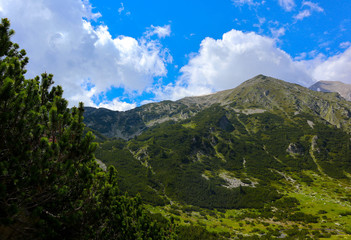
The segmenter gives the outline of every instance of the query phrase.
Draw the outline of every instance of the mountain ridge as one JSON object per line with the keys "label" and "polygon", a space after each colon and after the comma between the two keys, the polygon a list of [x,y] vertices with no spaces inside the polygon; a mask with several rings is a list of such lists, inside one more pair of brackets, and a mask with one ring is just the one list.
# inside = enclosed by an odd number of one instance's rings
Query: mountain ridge
{"label": "mountain ridge", "polygon": [[278,111],[288,116],[292,114],[297,114],[301,111],[308,111],[335,126],[351,131],[350,125],[351,121],[350,103],[343,100],[339,94],[335,93],[325,93],[313,91],[296,84],[286,82],[273,78],[260,75],[246,81],[235,88],[207,95],[194,97],[188,97],[175,101],[164,101],[156,103],[151,103],[123,112],[114,111],[106,109],[95,109],[90,107],[86,107],[85,118],[85,124],[90,128],[99,132],[106,137],[111,138],[115,137],[127,140],[132,138],[140,134],[147,129],[161,123],[172,120],[177,121],[187,119],[195,115],[199,112],[215,104],[218,104],[228,109],[234,109],[238,106],[243,109],[258,109],[258,111]]}

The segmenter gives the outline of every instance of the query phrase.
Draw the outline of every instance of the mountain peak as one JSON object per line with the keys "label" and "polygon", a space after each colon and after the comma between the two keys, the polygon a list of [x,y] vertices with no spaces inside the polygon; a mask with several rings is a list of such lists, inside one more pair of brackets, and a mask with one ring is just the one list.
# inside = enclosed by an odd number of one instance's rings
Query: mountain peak
{"label": "mountain peak", "polygon": [[346,84],[342,82],[338,81],[319,81],[312,85],[309,89],[316,91],[325,92],[335,92],[339,93],[342,97],[349,101],[351,101],[351,84]]}
{"label": "mountain peak", "polygon": [[249,92],[253,94],[257,94],[257,92],[265,89],[269,89],[276,88],[276,86],[290,84],[281,80],[270,77],[260,74],[244,82],[235,88],[221,91],[207,95],[190,97],[186,97],[177,101],[187,105],[192,104],[207,106],[217,103],[222,105],[226,105],[231,104],[236,97]]}
{"label": "mountain peak", "polygon": [[266,87],[270,87],[281,86],[283,85],[287,87],[293,87],[297,86],[301,87],[300,85],[292,83],[287,82],[273,77],[267,76],[260,74],[244,82],[237,87],[244,87],[256,85],[260,85],[261,87],[265,86]]}

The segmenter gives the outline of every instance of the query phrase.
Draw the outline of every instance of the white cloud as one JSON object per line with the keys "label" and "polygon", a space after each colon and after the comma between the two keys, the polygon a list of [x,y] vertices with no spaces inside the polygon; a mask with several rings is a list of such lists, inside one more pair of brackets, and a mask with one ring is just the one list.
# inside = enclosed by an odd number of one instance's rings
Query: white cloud
{"label": "white cloud", "polygon": [[258,15],[257,20],[258,18],[258,23],[257,23],[252,26],[259,28],[259,32],[262,32],[262,28],[261,28],[264,24],[266,22],[266,18],[262,17],[259,17]]}
{"label": "white cloud", "polygon": [[317,3],[314,3],[309,1],[305,1],[302,3],[302,7],[306,6],[309,9],[305,9],[301,11],[296,15],[294,16],[295,20],[301,20],[312,15],[312,12],[324,12],[324,9],[320,7]]}
{"label": "white cloud", "polygon": [[[92,26],[90,20],[96,19],[101,14],[92,12],[92,8],[88,1],[74,0],[25,0],[0,0],[1,11],[0,17],[8,17],[11,22],[11,26],[16,32],[13,41],[19,43],[21,48],[25,48],[30,59],[27,69],[29,77],[45,72],[53,73],[55,82],[63,86],[65,91],[64,95],[72,104],[76,105],[78,101],[85,100],[86,104],[93,104],[90,98],[94,89],[95,96],[105,92],[112,87],[124,87],[127,91],[134,91],[141,92],[152,85],[155,77],[161,77],[167,75],[166,64],[171,58],[167,50],[162,47],[159,41],[142,38],[136,39],[125,36],[112,37],[107,27],[103,25]],[[81,85],[89,79],[94,88],[86,91]]]}
{"label": "white cloud", "polygon": [[303,52],[301,53],[295,57],[294,56],[294,60],[298,60],[297,61],[305,59],[307,57],[307,53],[305,52]]}
{"label": "white cloud", "polygon": [[157,35],[158,38],[164,38],[171,35],[171,29],[170,25],[160,26],[153,26],[152,24],[148,31],[145,32],[146,37],[150,37],[154,35]]}
{"label": "white cloud", "polygon": [[292,11],[296,5],[294,1],[295,0],[277,0],[279,1],[279,5],[286,11]]}
{"label": "white cloud", "polygon": [[120,14],[124,11],[125,7],[124,9],[124,5],[125,4],[121,3],[121,6],[118,10],[119,14]]}
{"label": "white cloud", "polygon": [[340,43],[339,47],[341,48],[345,48],[343,49],[350,47],[351,46],[351,42],[349,41],[344,42]]}
{"label": "white cloud", "polygon": [[286,29],[283,27],[279,27],[281,28],[270,28],[270,30],[272,34],[273,38],[278,39],[280,37],[285,35]]}
{"label": "white cloud", "polygon": [[315,3],[308,1],[304,1],[302,4],[302,6],[306,6],[311,7],[309,8],[313,11],[320,12],[324,12],[324,9],[320,7],[317,3]]}
{"label": "white cloud", "polygon": [[141,105],[143,105],[156,102],[155,100],[143,100],[141,103]]}
{"label": "white cloud", "polygon": [[91,4],[90,5],[89,0],[82,0],[82,6],[84,13],[85,17],[89,20],[93,20],[95,21],[102,16],[101,13],[98,12],[96,13],[93,12],[93,8]]}
{"label": "white cloud", "polygon": [[317,50],[313,50],[309,52],[303,52],[298,55],[295,58],[294,56],[294,60],[301,61],[305,61],[306,63],[305,59],[315,59],[319,58],[320,55],[318,54]]}
{"label": "white cloud", "polygon": [[263,74],[307,86],[308,86],[314,81],[307,73],[303,67],[292,59],[290,55],[278,48],[274,39],[264,37],[252,32],[246,33],[235,30],[231,30],[223,35],[222,39],[216,40],[211,38],[207,38],[202,41],[199,53],[190,58],[189,63],[185,66],[181,68],[182,75],[175,84],[171,84],[161,89],[156,90],[159,98],[163,98],[167,96],[172,99],[178,99],[185,96],[207,94],[216,91],[233,88],[246,80],[259,74]]}
{"label": "white cloud", "polygon": [[118,10],[119,15],[121,15],[124,11],[125,13],[125,15],[129,16],[131,13],[130,11],[126,11],[126,13],[125,10],[124,4],[125,3],[121,2],[121,6]]}
{"label": "white cloud", "polygon": [[251,5],[260,5],[260,3],[256,1],[252,0],[232,0],[233,4],[237,6],[241,6],[246,4]]}
{"label": "white cloud", "polygon": [[311,11],[309,10],[305,10],[301,11],[295,16],[293,17],[297,20],[301,20],[307,17],[311,16]]}
{"label": "white cloud", "polygon": [[103,102],[96,106],[94,107],[102,108],[106,108],[111,110],[120,111],[126,111],[137,107],[138,106],[134,103],[129,103],[121,101],[117,100],[119,99],[115,99],[112,101],[107,101]]}
{"label": "white cloud", "polygon": [[315,60],[311,61],[310,65],[312,65],[312,74],[315,79],[320,80],[337,81],[341,81],[345,83],[351,84],[351,47],[350,47],[344,51],[344,52],[328,58],[324,56],[318,56]]}

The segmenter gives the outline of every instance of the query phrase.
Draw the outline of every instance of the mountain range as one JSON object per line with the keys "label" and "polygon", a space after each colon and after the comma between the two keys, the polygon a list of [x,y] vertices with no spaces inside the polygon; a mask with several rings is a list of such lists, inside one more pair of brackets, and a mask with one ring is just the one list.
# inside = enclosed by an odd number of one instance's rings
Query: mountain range
{"label": "mountain range", "polygon": [[[280,108],[281,112],[290,113],[294,109],[293,114],[306,111],[313,115],[318,116],[335,126],[346,128],[351,123],[349,119],[350,115],[348,103],[341,101],[341,95],[333,93],[332,88],[319,88],[321,92],[330,92],[330,94],[317,93],[318,86],[322,87],[324,82],[318,82],[309,88],[316,91],[309,91],[305,88],[295,84],[290,84],[281,80],[271,78],[261,75],[256,77],[245,82],[236,88],[204,96],[196,97],[187,97],[177,101],[164,101],[157,103],[151,103],[125,112],[113,111],[108,109],[87,107],[85,109],[85,124],[90,128],[97,131],[107,138],[121,138],[127,140],[141,134],[145,130],[155,125],[172,120],[176,121],[180,120],[184,120],[196,115],[199,112],[215,104],[219,104],[226,108],[230,108],[235,111],[242,107],[242,110],[255,111],[270,110]],[[255,109],[254,105],[260,105],[260,110]],[[236,109],[232,107],[234,105],[241,106]],[[330,84],[327,86],[335,86]]]}
{"label": "mountain range", "polygon": [[[338,93],[317,91],[270,77],[259,75],[243,83],[236,88],[198,97],[189,97],[176,101],[167,101],[152,103],[124,112],[113,111],[106,109],[85,108],[85,125],[95,133],[100,144],[95,157],[105,164],[116,166],[120,177],[120,189],[132,195],[140,193],[143,199],[159,211],[177,217],[184,223],[195,221],[193,216],[186,210],[211,212],[219,210],[225,212],[247,210],[252,219],[259,219],[265,232],[286,227],[278,233],[288,236],[293,225],[305,227],[309,224],[305,236],[315,236],[309,230],[328,227],[326,234],[346,233],[351,230],[347,213],[341,220],[338,214],[347,210],[351,213],[351,190],[345,190],[350,183],[351,169],[350,141],[351,123],[351,103]],[[327,194],[340,204],[333,207],[335,212],[324,212],[326,201],[320,201],[320,205],[310,208],[311,203],[304,200],[311,194],[319,196]],[[247,222],[241,222],[245,225],[239,232],[252,231]],[[345,225],[334,226],[334,219],[345,222]],[[228,225],[224,229],[232,232],[233,228]],[[249,221],[237,216],[236,221]],[[205,225],[210,226],[209,219],[204,219]],[[202,222],[202,217],[198,215],[196,222]],[[226,214],[221,221],[229,221]],[[324,189],[328,184],[334,187]],[[276,223],[272,224],[274,218]]]}

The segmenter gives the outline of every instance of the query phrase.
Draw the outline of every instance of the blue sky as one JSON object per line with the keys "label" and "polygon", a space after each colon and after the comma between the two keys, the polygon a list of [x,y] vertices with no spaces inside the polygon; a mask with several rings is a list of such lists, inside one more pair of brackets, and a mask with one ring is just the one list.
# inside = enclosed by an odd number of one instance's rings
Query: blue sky
{"label": "blue sky", "polygon": [[211,1],[207,0],[169,1],[152,0],[146,1],[127,0],[123,1],[97,0],[0,0],[0,17],[9,17],[16,34],[13,40],[26,50],[30,59],[27,78],[45,72],[53,73],[56,84],[62,85],[65,91],[64,95],[73,106],[82,100],[87,106],[104,107],[116,110],[126,110],[150,102],[170,99],[175,100],[187,96],[201,95],[235,87],[244,81],[258,74],[264,74],[306,86],[310,85],[319,80],[341,81],[351,84],[351,2],[347,0],[332,1],[328,0],[229,0]]}

